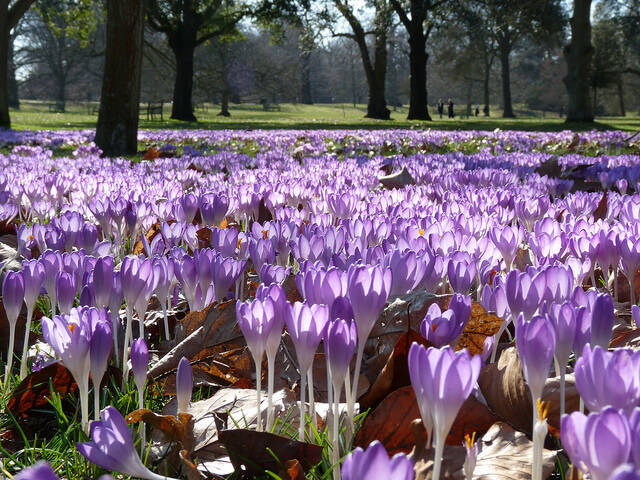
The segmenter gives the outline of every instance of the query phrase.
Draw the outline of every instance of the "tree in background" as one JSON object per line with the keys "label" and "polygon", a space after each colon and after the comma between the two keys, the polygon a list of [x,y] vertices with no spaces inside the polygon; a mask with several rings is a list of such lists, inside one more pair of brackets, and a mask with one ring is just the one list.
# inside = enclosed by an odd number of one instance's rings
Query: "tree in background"
{"label": "tree in background", "polygon": [[33,4],[34,0],[0,0],[0,128],[10,128],[11,125],[9,111],[9,49],[11,32],[17,25],[19,21],[29,8]]}
{"label": "tree in background", "polygon": [[19,109],[20,107],[18,84],[16,73],[17,67],[15,57],[15,50],[14,46],[16,35],[15,33],[10,36],[9,42],[8,61],[8,104],[10,108]]}
{"label": "tree in background", "polygon": [[428,113],[427,68],[428,55],[426,49],[426,45],[429,35],[434,27],[438,16],[452,0],[390,0],[391,4],[399,17],[408,34],[410,74],[410,93],[408,119],[423,120],[432,120]]}
{"label": "tree in background", "polygon": [[571,42],[563,49],[568,68],[564,81],[569,95],[567,122],[593,122],[594,116],[590,92],[592,59],[594,50],[591,41],[591,0],[573,0],[573,15],[570,21],[571,29]]}
{"label": "tree in background", "polygon": [[107,0],[107,14],[105,64],[98,121],[96,131],[95,142],[107,156],[131,155],[137,153],[137,139],[143,47],[144,19],[144,0]]}
{"label": "tree in background", "polygon": [[387,106],[385,94],[385,87],[387,67],[387,35],[391,27],[392,11],[390,5],[386,0],[372,0],[371,5],[374,9],[374,16],[371,31],[374,37],[374,44],[373,59],[367,41],[367,32],[356,15],[354,8],[347,0],[332,0],[335,7],[340,14],[347,22],[351,29],[351,33],[335,33],[334,35],[352,39],[358,47],[365,73],[369,90],[369,96],[366,117],[385,120],[390,119],[390,112]]}

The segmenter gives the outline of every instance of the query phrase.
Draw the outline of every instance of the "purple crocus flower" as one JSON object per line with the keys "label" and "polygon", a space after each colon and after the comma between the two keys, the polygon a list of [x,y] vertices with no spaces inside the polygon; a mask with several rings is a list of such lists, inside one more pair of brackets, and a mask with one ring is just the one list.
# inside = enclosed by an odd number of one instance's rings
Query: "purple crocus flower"
{"label": "purple crocus flower", "polygon": [[635,465],[631,464],[622,465],[615,470],[607,480],[640,480],[640,472]]}
{"label": "purple crocus flower", "polygon": [[434,303],[429,308],[421,324],[421,335],[437,348],[449,345],[454,348],[469,318],[458,320],[458,316],[454,310],[448,309],[443,313],[438,305]]}
{"label": "purple crocus flower", "polygon": [[514,270],[508,273],[505,282],[505,291],[507,302],[513,318],[517,318],[521,312],[524,316],[525,320],[530,320],[542,304],[545,298],[546,288],[546,278],[544,273],[534,273],[530,271],[524,272]]}
{"label": "purple crocus flower", "polygon": [[193,384],[193,372],[190,363],[187,358],[182,357],[177,368],[176,379],[176,387],[177,409],[178,413],[186,413],[192,396]]}
{"label": "purple crocus flower", "polygon": [[433,478],[437,480],[439,477],[445,439],[454,421],[461,406],[471,393],[477,381],[482,365],[481,357],[476,355],[472,357],[466,349],[456,352],[449,346],[439,349],[433,347],[427,348],[414,342],[410,348],[408,360],[411,383],[415,392],[423,422],[428,432],[432,424],[435,430],[436,445],[435,450]]}
{"label": "purple crocus flower", "polygon": [[378,441],[373,441],[365,451],[360,447],[358,447],[347,455],[342,464],[341,473],[343,480],[413,480],[415,475],[413,465],[410,459],[405,455],[400,453],[389,459],[387,452],[383,445]]}
{"label": "purple crocus flower", "polygon": [[346,295],[347,291],[347,275],[341,270],[337,268],[331,268],[327,270],[320,268],[319,269],[309,268],[303,273],[298,273],[299,283],[302,288],[302,293],[307,303],[311,305],[318,304],[332,305],[335,298]]}
{"label": "purple crocus flower", "polygon": [[603,411],[586,416],[578,411],[561,418],[561,434],[563,445],[569,456],[573,465],[590,474],[593,480],[607,480],[619,466],[628,462],[631,450],[632,438],[628,419],[625,414],[612,407],[606,407]]}
{"label": "purple crocus flower", "polygon": [[56,274],[56,296],[58,303],[60,313],[65,314],[69,313],[73,305],[75,299],[76,285],[75,277],[72,275],[63,271],[61,271]]}
{"label": "purple crocus flower", "polygon": [[524,376],[530,390],[534,407],[534,423],[537,416],[536,406],[537,399],[541,397],[553,358],[556,342],[556,335],[552,324],[546,316],[537,315],[529,321],[525,320],[524,315],[520,314],[516,322],[516,345],[522,365]]}
{"label": "purple crocus flower", "polygon": [[266,264],[265,262],[262,266],[259,272],[259,276],[260,280],[263,284],[268,285],[272,283],[277,283],[281,284],[291,273],[292,267],[283,267],[285,266]]}
{"label": "purple crocus flower", "polygon": [[225,217],[229,208],[229,200],[225,195],[205,194],[200,198],[200,210],[203,222],[206,225],[219,225]]}
{"label": "purple crocus flower", "polygon": [[357,343],[357,329],[355,322],[342,319],[337,319],[326,324],[326,329],[323,336],[325,352],[328,358],[331,374],[334,379],[334,383],[339,382],[339,386],[343,384],[348,373],[349,366],[356,349]]}
{"label": "purple crocus flower", "polygon": [[149,362],[149,353],[147,345],[143,338],[138,338],[133,341],[131,348],[131,354],[130,354],[132,370],[137,388],[139,392],[143,392],[147,377],[147,373]]}
{"label": "purple crocus flower", "polygon": [[496,226],[488,231],[488,235],[491,240],[504,259],[506,271],[510,271],[514,258],[515,258],[524,235],[522,229],[519,227],[506,226],[502,227]]}
{"label": "purple crocus flower", "polygon": [[59,480],[59,479],[49,464],[45,461],[40,461],[30,467],[23,469],[18,475],[13,478],[16,480]]}
{"label": "purple crocus flower", "polygon": [[599,294],[596,299],[591,312],[591,339],[590,343],[594,346],[598,345],[608,349],[611,339],[615,320],[613,301],[610,295],[606,294]]}
{"label": "purple crocus flower", "polygon": [[[9,341],[7,355],[7,362],[5,372],[3,385],[8,385],[8,381],[12,365],[14,353],[15,331],[17,321],[25,295],[25,285],[24,278],[21,272],[7,272],[2,284],[2,301],[6,314],[9,325]],[[28,330],[24,333],[28,343]]]}
{"label": "purple crocus flower", "polygon": [[390,296],[395,296],[407,294],[416,288],[424,278],[427,267],[427,265],[422,256],[418,256],[415,252],[408,250],[403,252],[397,249],[386,256],[385,263],[390,269],[392,273],[392,286]]}
{"label": "purple crocus flower", "polygon": [[44,267],[45,273],[44,285],[47,293],[51,301],[52,309],[55,314],[55,309],[57,305],[57,302],[55,286],[56,274],[62,270],[62,256],[60,252],[56,251],[46,250],[40,258],[40,261]]}
{"label": "purple crocus flower", "polygon": [[623,410],[629,415],[634,407],[640,403],[640,352],[634,352],[629,349],[619,349],[609,352],[600,346],[591,347],[588,343],[584,348],[582,355],[576,362],[575,371],[576,386],[589,411],[595,412],[601,411],[608,406]]}
{"label": "purple crocus flower", "polygon": [[451,286],[456,293],[468,293],[476,277],[477,271],[476,264],[469,254],[465,252],[456,252],[449,261],[447,267],[447,273]]}
{"label": "purple crocus flower", "polygon": [[97,260],[93,270],[93,282],[95,302],[97,307],[107,307],[109,304],[113,282],[114,268],[114,264],[113,257],[102,257]]}
{"label": "purple crocus flower", "polygon": [[228,292],[231,286],[243,272],[246,265],[246,261],[240,261],[218,254],[213,257],[210,268],[215,292],[215,300],[218,302],[222,301]]}
{"label": "purple crocus flower", "polygon": [[38,297],[39,297],[45,278],[45,269],[42,263],[37,260],[30,260],[23,262],[21,271],[24,279],[25,288],[24,299],[28,313],[33,311]]}
{"label": "purple crocus flower", "polygon": [[110,406],[102,410],[102,421],[92,422],[90,431],[91,441],[76,444],[78,451],[89,461],[105,469],[117,472],[134,477],[149,480],[173,480],[168,477],[156,474],[145,467],[135,450],[130,430],[123,416],[114,407]]}

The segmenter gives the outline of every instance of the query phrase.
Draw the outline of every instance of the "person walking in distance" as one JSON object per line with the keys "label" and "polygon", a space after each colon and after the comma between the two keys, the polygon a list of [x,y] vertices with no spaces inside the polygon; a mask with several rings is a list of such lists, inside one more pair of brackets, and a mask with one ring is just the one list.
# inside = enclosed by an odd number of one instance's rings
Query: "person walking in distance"
{"label": "person walking in distance", "polygon": [[447,105],[448,107],[448,117],[452,119],[454,118],[454,104],[452,100],[449,97]]}
{"label": "person walking in distance", "polygon": [[441,120],[443,116],[444,106],[443,100],[440,98],[438,101],[437,106],[437,110],[440,118]]}

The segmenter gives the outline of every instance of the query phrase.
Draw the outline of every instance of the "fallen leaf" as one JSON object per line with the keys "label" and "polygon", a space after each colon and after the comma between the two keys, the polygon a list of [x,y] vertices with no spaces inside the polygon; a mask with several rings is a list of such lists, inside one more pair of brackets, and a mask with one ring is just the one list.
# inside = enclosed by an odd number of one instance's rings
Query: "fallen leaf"
{"label": "fallen leaf", "polygon": [[220,440],[226,448],[236,472],[251,475],[263,474],[267,470],[274,472],[280,471],[282,465],[291,460],[298,460],[306,472],[311,467],[319,463],[322,458],[322,446],[300,442],[284,437],[265,432],[243,429],[236,430],[226,430],[219,433]]}
{"label": "fallen leaf", "polygon": [[180,444],[180,450],[185,450],[189,453],[193,451],[195,443],[193,429],[194,423],[192,415],[185,413],[180,413],[177,415],[159,415],[148,409],[139,409],[130,413],[126,418],[127,423],[131,424],[134,423],[144,422],[152,426],[164,434],[164,442],[176,442]]}
{"label": "fallen leaf", "polygon": [[[478,381],[481,391],[491,410],[498,416],[518,430],[530,434],[532,429],[532,401],[530,392],[524,380],[521,363],[515,347],[511,347],[504,350],[501,354],[498,362],[487,365],[482,369]],[[548,378],[543,391],[542,400],[549,403],[549,424],[559,430],[560,421],[559,414],[559,377]],[[578,409],[579,403],[579,396],[573,375],[566,375],[565,384],[566,414]]]}
{"label": "fallen leaf", "polygon": [[415,180],[408,170],[406,166],[403,166],[402,170],[399,172],[384,176],[378,179],[379,183],[385,188],[390,189],[403,188],[409,185],[415,185],[416,181]]}
{"label": "fallen leaf", "polygon": [[427,347],[432,345],[418,333],[412,329],[408,329],[398,340],[393,350],[390,355],[386,364],[370,388],[359,400],[362,410],[376,407],[380,402],[392,392],[404,386],[410,385],[410,381],[408,365],[408,356],[409,350],[413,342],[416,342]]}
{"label": "fallen leaf", "polygon": [[304,471],[301,464],[297,459],[293,459],[288,461],[284,463],[284,468],[280,476],[284,480],[305,480]]}
{"label": "fallen leaf", "polygon": [[196,466],[189,457],[189,452],[186,450],[181,450],[179,453],[181,464],[183,474],[187,477],[187,480],[201,480],[207,478],[199,472]]}
{"label": "fallen leaf", "polygon": [[47,405],[50,398],[50,384],[54,391],[62,395],[75,392],[78,388],[70,372],[63,366],[59,363],[53,363],[38,371],[30,373],[15,389],[7,405],[8,410],[15,416],[27,417],[33,409]]}
{"label": "fallen leaf", "polygon": [[476,432],[476,437],[480,437],[489,430],[491,426],[501,419],[496,415],[484,404],[472,395],[463,404],[459,411],[452,427],[446,439],[446,445],[461,445],[464,441],[466,435],[471,435]]}
{"label": "fallen leaf", "polygon": [[[145,237],[149,245],[153,239],[160,233],[160,223],[154,223],[145,234]],[[144,254],[145,252],[144,246],[141,240],[139,240],[135,243],[132,254],[137,255]]]}
{"label": "fallen leaf", "polygon": [[608,210],[607,194],[607,190],[604,190],[602,197],[597,207],[593,212],[594,220],[603,220],[607,218]]}
{"label": "fallen leaf", "polygon": [[492,336],[498,332],[503,322],[501,318],[492,313],[488,313],[482,305],[477,302],[473,302],[470,319],[462,333],[456,348],[458,350],[466,347],[472,355],[481,354],[483,350],[483,345],[486,338]]}
{"label": "fallen leaf", "polygon": [[150,147],[144,154],[143,159],[146,160],[152,160],[156,159],[160,157],[160,150],[156,147]]}
{"label": "fallen leaf", "polygon": [[420,413],[413,388],[409,386],[405,386],[391,393],[370,413],[366,417],[354,440],[354,445],[366,448],[372,441],[377,440],[383,444],[390,455],[400,452],[409,453],[415,445],[414,433],[411,427],[411,421],[420,417]]}

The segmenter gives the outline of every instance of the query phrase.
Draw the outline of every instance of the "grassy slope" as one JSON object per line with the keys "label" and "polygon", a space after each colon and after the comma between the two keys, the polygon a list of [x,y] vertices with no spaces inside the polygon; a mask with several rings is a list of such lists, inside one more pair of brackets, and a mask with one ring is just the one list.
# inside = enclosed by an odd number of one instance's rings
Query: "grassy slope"
{"label": "grassy slope", "polygon": [[[209,107],[207,111],[197,110],[196,115],[200,121],[193,123],[170,120],[170,106],[165,106],[164,121],[146,121],[146,115],[141,114],[140,128],[160,129],[164,128],[177,129],[185,128],[220,129],[266,129],[287,128],[291,129],[346,128],[361,128],[366,129],[391,128],[477,129],[490,130],[497,128],[508,130],[535,130],[546,131],[563,130],[569,128],[576,130],[604,129],[620,129],[632,132],[640,131],[640,117],[636,116],[600,118],[595,124],[579,124],[568,126],[556,115],[549,115],[545,118],[522,115],[514,119],[502,119],[499,112],[495,109],[491,118],[481,117],[465,119],[435,119],[431,122],[406,121],[407,109],[403,107],[393,111],[391,121],[381,121],[364,118],[365,107],[340,104],[303,105],[283,104],[278,112],[267,112],[259,105],[242,104],[231,106],[231,118],[217,117],[218,107]],[[11,114],[13,129],[71,129],[94,128],[97,117],[89,112],[90,107],[85,104],[71,104],[65,114],[49,113],[47,102],[24,101],[20,111],[12,110]]]}

